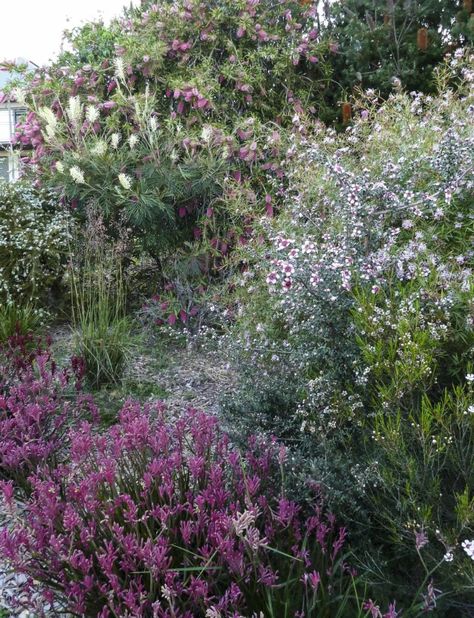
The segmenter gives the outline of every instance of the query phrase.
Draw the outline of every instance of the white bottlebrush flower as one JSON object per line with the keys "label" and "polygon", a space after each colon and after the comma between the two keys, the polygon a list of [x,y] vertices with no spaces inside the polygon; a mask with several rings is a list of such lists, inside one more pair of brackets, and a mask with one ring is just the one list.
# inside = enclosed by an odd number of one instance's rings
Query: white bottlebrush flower
{"label": "white bottlebrush flower", "polygon": [[127,175],[123,173],[122,173],[118,175],[118,179],[120,184],[124,189],[129,190],[130,190],[131,186],[131,178]]}
{"label": "white bottlebrush flower", "polygon": [[126,78],[125,73],[125,67],[123,58],[119,57],[118,57],[114,59],[115,70],[115,74],[121,81],[125,81]]}
{"label": "white bottlebrush flower", "polygon": [[12,89],[12,95],[16,102],[20,104],[21,105],[26,105],[26,91],[20,87],[17,87]]}
{"label": "white bottlebrush flower", "polygon": [[98,156],[102,156],[106,153],[107,149],[107,145],[103,140],[99,140],[94,146],[91,150],[91,154]]}
{"label": "white bottlebrush flower", "polygon": [[48,124],[53,126],[53,127],[57,125],[57,118],[53,111],[48,107],[41,107],[38,112],[39,117],[42,119]]}
{"label": "white bottlebrush flower", "polygon": [[69,171],[70,175],[75,183],[80,184],[84,184],[85,182],[84,175],[80,168],[77,166],[72,166]]}
{"label": "white bottlebrush flower", "polygon": [[153,115],[150,119],[150,122],[149,122],[151,130],[154,132],[157,130],[158,126],[158,121],[156,117],[154,116]]}
{"label": "white bottlebrush flower", "polygon": [[111,142],[112,148],[117,149],[121,140],[121,135],[118,133],[113,133],[111,136]]}
{"label": "white bottlebrush flower", "polygon": [[212,135],[212,128],[206,125],[206,126],[203,127],[201,134],[201,139],[206,143],[208,143],[209,142]]}
{"label": "white bottlebrush flower", "polygon": [[55,164],[55,166],[56,170],[60,173],[64,173],[64,168],[65,170],[63,163],[59,161],[58,160]]}
{"label": "white bottlebrush flower", "polygon": [[55,135],[55,129],[53,126],[48,124],[43,132],[43,136],[46,141],[49,141],[53,139]]}
{"label": "white bottlebrush flower", "polygon": [[135,134],[133,134],[129,136],[128,141],[130,148],[131,149],[133,150],[137,144],[139,140],[138,141],[138,136]]}
{"label": "white bottlebrush flower", "polygon": [[74,96],[69,98],[67,110],[67,115],[69,119],[74,126],[78,126],[82,120],[82,107],[79,96]]}
{"label": "white bottlebrush flower", "polygon": [[90,104],[87,108],[86,115],[86,119],[92,124],[98,120],[99,116],[100,115],[99,110],[96,106]]}

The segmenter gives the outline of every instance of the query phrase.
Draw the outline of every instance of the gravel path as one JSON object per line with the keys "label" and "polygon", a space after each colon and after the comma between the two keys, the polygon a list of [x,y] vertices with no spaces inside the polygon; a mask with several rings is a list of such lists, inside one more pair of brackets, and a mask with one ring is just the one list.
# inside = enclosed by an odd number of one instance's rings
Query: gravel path
{"label": "gravel path", "polygon": [[183,411],[190,406],[216,415],[219,410],[219,403],[223,395],[233,391],[236,386],[236,374],[218,351],[206,351],[186,350],[179,348],[170,353],[166,367],[157,371],[150,358],[145,355],[137,357],[129,370],[129,379],[144,380],[151,382],[156,381],[166,393],[163,400],[172,412]]}

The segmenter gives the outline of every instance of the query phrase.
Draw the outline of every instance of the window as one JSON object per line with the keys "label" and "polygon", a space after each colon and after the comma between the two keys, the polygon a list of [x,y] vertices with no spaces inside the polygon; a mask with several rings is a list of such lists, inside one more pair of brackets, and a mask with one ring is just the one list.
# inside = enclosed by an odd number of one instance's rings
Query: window
{"label": "window", "polygon": [[13,125],[15,128],[18,123],[23,121],[26,115],[27,111],[25,108],[16,108],[14,109],[13,110]]}
{"label": "window", "polygon": [[4,180],[9,181],[9,161],[8,157],[6,157],[2,156],[1,158],[0,156],[0,180]]}

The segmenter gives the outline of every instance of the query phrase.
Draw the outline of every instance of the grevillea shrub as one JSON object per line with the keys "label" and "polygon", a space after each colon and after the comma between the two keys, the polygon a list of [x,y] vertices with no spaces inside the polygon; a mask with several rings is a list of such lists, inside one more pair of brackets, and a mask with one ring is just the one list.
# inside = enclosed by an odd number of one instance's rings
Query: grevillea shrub
{"label": "grevillea shrub", "polygon": [[94,616],[174,617],[263,615],[267,616],[362,615],[350,602],[348,586],[352,587],[352,572],[342,559],[346,533],[317,501],[311,511],[304,513],[298,505],[285,497],[275,479],[285,467],[285,448],[251,439],[246,450],[239,453],[219,431],[215,417],[193,410],[174,420],[160,404],[143,410],[138,403],[128,402],[120,412],[119,422],[103,435],[97,434],[88,422],[81,424],[70,433],[70,462],[54,471],[47,469],[31,475],[32,494],[23,514],[11,529],[1,531],[0,553],[11,562],[15,570],[40,583],[47,602],[56,601],[75,614]]}
{"label": "grevillea shrub", "polygon": [[[89,201],[99,204],[108,223],[125,215],[139,245],[160,261],[186,241],[204,243],[203,252],[219,260],[246,234],[245,214],[272,212],[271,181],[280,175],[287,129],[295,116],[316,114],[321,104],[320,91],[331,81],[326,58],[331,53],[328,43],[322,40],[319,24],[318,2],[251,0],[208,2],[181,0],[172,3],[165,0],[156,3],[144,2],[139,8],[128,10],[107,29],[102,25],[88,26],[72,35],[72,50],[54,65],[37,71],[25,92],[14,91],[14,97],[25,98],[29,113],[17,133],[18,145],[33,147],[26,166],[42,184],[55,189],[80,217]],[[228,203],[237,201],[242,212],[234,219],[230,216]],[[91,30],[98,36],[92,42]]]}
{"label": "grevillea shrub", "polygon": [[65,443],[70,425],[82,417],[95,417],[97,411],[88,396],[80,394],[83,365],[80,359],[73,359],[70,366],[59,370],[53,359],[48,345],[29,335],[18,335],[11,338],[0,349],[0,476],[12,490],[12,479],[18,489],[28,492],[30,488],[28,477],[40,467],[55,467],[63,459]]}

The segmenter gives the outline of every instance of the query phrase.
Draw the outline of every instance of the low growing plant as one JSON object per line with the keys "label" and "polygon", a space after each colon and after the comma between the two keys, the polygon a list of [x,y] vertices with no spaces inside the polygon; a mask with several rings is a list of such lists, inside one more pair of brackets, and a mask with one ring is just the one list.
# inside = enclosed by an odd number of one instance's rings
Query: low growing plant
{"label": "low growing plant", "polygon": [[3,488],[13,492],[13,480],[17,489],[28,495],[31,488],[28,477],[40,467],[53,468],[63,459],[65,443],[69,429],[79,418],[96,418],[96,409],[89,397],[80,393],[84,370],[83,362],[77,358],[73,359],[68,367],[59,370],[53,359],[48,344],[30,335],[17,334],[0,347],[0,478],[7,483]]}
{"label": "low growing plant", "polygon": [[164,617],[259,615],[278,617],[304,615],[337,616],[367,616],[367,612],[353,602],[351,571],[342,558],[346,531],[336,525],[335,519],[317,500],[308,514],[284,495],[275,481],[285,466],[286,450],[276,444],[251,439],[245,451],[239,453],[218,430],[217,419],[193,409],[173,420],[161,405],[141,409],[140,405],[129,401],[120,412],[118,424],[103,435],[97,435],[88,422],[80,425],[70,433],[70,463],[54,471],[44,470],[30,476],[33,492],[23,517],[9,530],[0,534],[0,550],[16,570],[41,583],[45,601],[59,603],[70,612],[105,618],[109,616]]}

